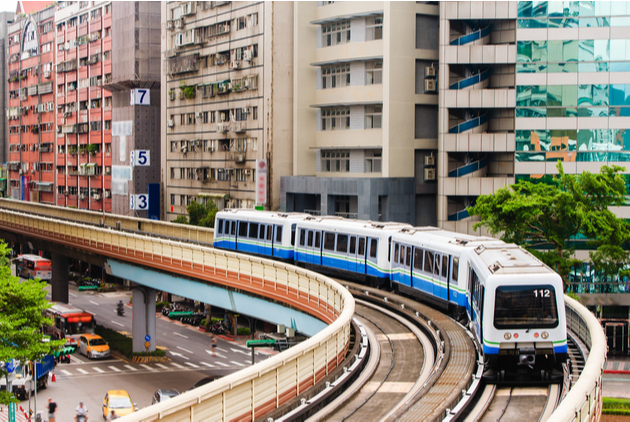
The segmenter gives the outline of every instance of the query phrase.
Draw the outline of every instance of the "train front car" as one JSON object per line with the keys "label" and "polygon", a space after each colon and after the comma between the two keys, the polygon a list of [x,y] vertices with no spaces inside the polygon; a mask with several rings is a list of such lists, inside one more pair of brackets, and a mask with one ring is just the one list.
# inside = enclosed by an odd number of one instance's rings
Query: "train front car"
{"label": "train front car", "polygon": [[563,375],[562,365],[567,360],[567,343],[565,310],[562,281],[560,276],[525,250],[515,245],[504,245],[487,248],[479,245],[471,255],[471,272],[470,283],[472,307],[481,314],[481,321],[473,321],[475,335],[483,347],[484,359],[487,364],[484,378],[492,382],[514,381],[521,382],[561,382]]}

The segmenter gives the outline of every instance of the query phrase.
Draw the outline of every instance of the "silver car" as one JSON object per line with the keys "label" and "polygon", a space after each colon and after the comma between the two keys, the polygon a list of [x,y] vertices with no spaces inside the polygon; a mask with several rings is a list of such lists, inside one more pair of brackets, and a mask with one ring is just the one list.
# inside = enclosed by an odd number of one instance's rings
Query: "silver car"
{"label": "silver car", "polygon": [[180,394],[176,389],[159,389],[153,394],[152,403],[153,404],[154,404],[165,401]]}

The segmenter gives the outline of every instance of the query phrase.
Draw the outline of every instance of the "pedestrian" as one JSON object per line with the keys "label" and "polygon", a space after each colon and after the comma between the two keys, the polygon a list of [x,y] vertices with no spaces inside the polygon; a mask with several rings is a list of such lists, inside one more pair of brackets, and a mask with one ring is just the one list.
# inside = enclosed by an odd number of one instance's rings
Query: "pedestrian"
{"label": "pedestrian", "polygon": [[111,410],[111,413],[107,420],[110,421],[112,421],[118,419],[119,417],[120,416],[116,415],[115,410]]}
{"label": "pedestrian", "polygon": [[55,422],[56,418],[56,411],[57,405],[49,396],[48,401],[48,421],[51,422]]}
{"label": "pedestrian", "polygon": [[214,333],[211,333],[211,342],[212,356],[216,356],[217,339]]}

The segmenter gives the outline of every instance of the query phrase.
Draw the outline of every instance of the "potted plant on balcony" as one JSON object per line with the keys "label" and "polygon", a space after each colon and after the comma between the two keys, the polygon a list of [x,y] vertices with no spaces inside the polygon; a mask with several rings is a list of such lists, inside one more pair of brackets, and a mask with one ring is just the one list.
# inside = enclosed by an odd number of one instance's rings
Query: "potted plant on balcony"
{"label": "potted plant on balcony", "polygon": [[77,152],[77,147],[73,145],[70,145],[68,148],[68,153],[71,155],[75,155]]}
{"label": "potted plant on balcony", "polygon": [[85,145],[81,145],[79,148],[79,152],[82,156],[83,155],[86,153],[86,147]]}
{"label": "potted plant on balcony", "polygon": [[98,145],[96,144],[88,144],[87,146],[87,150],[90,155],[95,155],[98,151]]}

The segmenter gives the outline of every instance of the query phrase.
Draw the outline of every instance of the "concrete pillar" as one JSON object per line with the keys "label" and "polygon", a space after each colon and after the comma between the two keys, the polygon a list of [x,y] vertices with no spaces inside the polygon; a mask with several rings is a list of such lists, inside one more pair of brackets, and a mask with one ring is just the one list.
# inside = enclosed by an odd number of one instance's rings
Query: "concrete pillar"
{"label": "concrete pillar", "polygon": [[148,349],[145,346],[145,336],[149,334],[150,338],[148,351],[156,351],[156,290],[147,287],[135,285],[132,291],[132,349],[133,352],[144,352]]}
{"label": "concrete pillar", "polygon": [[69,267],[68,257],[53,253],[51,256],[51,262],[52,278],[50,283],[51,289],[51,300],[55,302],[68,303],[69,299],[68,287]]}

